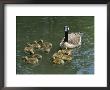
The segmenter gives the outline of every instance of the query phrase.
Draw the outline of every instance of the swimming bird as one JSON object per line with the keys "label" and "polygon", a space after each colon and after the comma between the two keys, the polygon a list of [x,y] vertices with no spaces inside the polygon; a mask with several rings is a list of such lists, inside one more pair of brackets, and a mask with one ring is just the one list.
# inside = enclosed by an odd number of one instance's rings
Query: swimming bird
{"label": "swimming bird", "polygon": [[73,48],[77,47],[81,45],[81,33],[70,33],[72,34],[68,34],[68,41],[67,42],[63,41],[65,40],[65,37],[61,40],[60,45],[61,48]]}
{"label": "swimming bird", "polygon": [[60,50],[57,52],[53,54],[52,59],[54,64],[64,64],[66,60],[67,61],[69,62],[73,59],[72,54],[72,49],[63,49],[61,50]]}
{"label": "swimming bird", "polygon": [[38,58],[36,57],[31,57],[25,56],[21,59],[23,59],[23,61],[29,64],[37,64],[38,62]]}
{"label": "swimming bird", "polygon": [[30,54],[34,54],[35,53],[33,47],[28,47],[30,46],[24,48],[24,52],[29,52]]}
{"label": "swimming bird", "polygon": [[52,47],[52,43],[48,42],[43,42],[45,41],[41,40],[37,42],[39,43],[38,44],[41,46],[40,50],[45,51],[43,52],[49,53]]}

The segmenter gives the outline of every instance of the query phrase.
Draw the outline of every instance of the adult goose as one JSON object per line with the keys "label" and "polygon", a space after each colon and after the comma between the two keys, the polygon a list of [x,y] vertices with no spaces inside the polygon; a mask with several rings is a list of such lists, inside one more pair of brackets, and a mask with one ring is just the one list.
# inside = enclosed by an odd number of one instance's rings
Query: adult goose
{"label": "adult goose", "polygon": [[68,34],[69,27],[67,26],[64,27],[65,33],[65,37],[61,40],[60,45],[61,48],[72,48],[70,49],[77,47],[81,45],[81,39],[82,33],[78,32],[78,33],[71,32],[73,33]]}

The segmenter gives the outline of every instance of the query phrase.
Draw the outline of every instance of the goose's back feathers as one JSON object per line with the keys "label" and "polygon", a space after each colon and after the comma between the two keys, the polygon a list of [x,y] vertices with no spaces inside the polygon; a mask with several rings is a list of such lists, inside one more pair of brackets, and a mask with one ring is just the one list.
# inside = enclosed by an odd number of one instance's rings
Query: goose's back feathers
{"label": "goose's back feathers", "polygon": [[81,37],[80,33],[70,33],[72,34],[68,34],[68,42],[64,42],[64,40],[65,36],[61,41],[60,46],[66,48],[74,48],[80,45],[81,45]]}

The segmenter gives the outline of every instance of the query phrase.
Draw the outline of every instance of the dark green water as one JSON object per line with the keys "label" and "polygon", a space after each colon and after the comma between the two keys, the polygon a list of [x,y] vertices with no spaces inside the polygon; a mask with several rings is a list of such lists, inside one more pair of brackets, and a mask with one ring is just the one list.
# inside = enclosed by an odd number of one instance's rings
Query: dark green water
{"label": "dark green water", "polygon": [[[16,73],[19,74],[94,74],[94,17],[92,16],[71,16],[51,16],[53,17],[47,16],[44,17],[40,16],[17,16],[16,19]],[[82,43],[81,47],[75,48],[73,54],[73,59],[71,63],[66,63],[63,65],[54,65],[52,64],[50,59],[53,54],[53,53],[57,52],[59,48],[59,44],[61,40],[64,36],[64,27],[65,25],[69,26],[70,30],[69,33],[74,32],[79,32],[83,33],[82,39]],[[24,54],[23,50],[26,43],[29,42],[33,42],[34,40],[38,40],[40,39],[44,39],[42,40],[50,42],[53,44],[53,48],[52,48],[50,53],[49,54],[41,53],[43,57],[43,59],[38,63],[40,64],[33,65],[24,63],[21,58]]]}

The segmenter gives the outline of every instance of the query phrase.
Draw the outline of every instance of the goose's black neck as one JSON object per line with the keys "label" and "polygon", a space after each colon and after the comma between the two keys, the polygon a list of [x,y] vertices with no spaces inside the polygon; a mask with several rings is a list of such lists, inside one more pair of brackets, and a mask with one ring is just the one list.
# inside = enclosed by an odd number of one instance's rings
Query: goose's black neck
{"label": "goose's black neck", "polygon": [[68,35],[69,27],[68,26],[64,26],[65,36],[64,42],[68,42]]}

